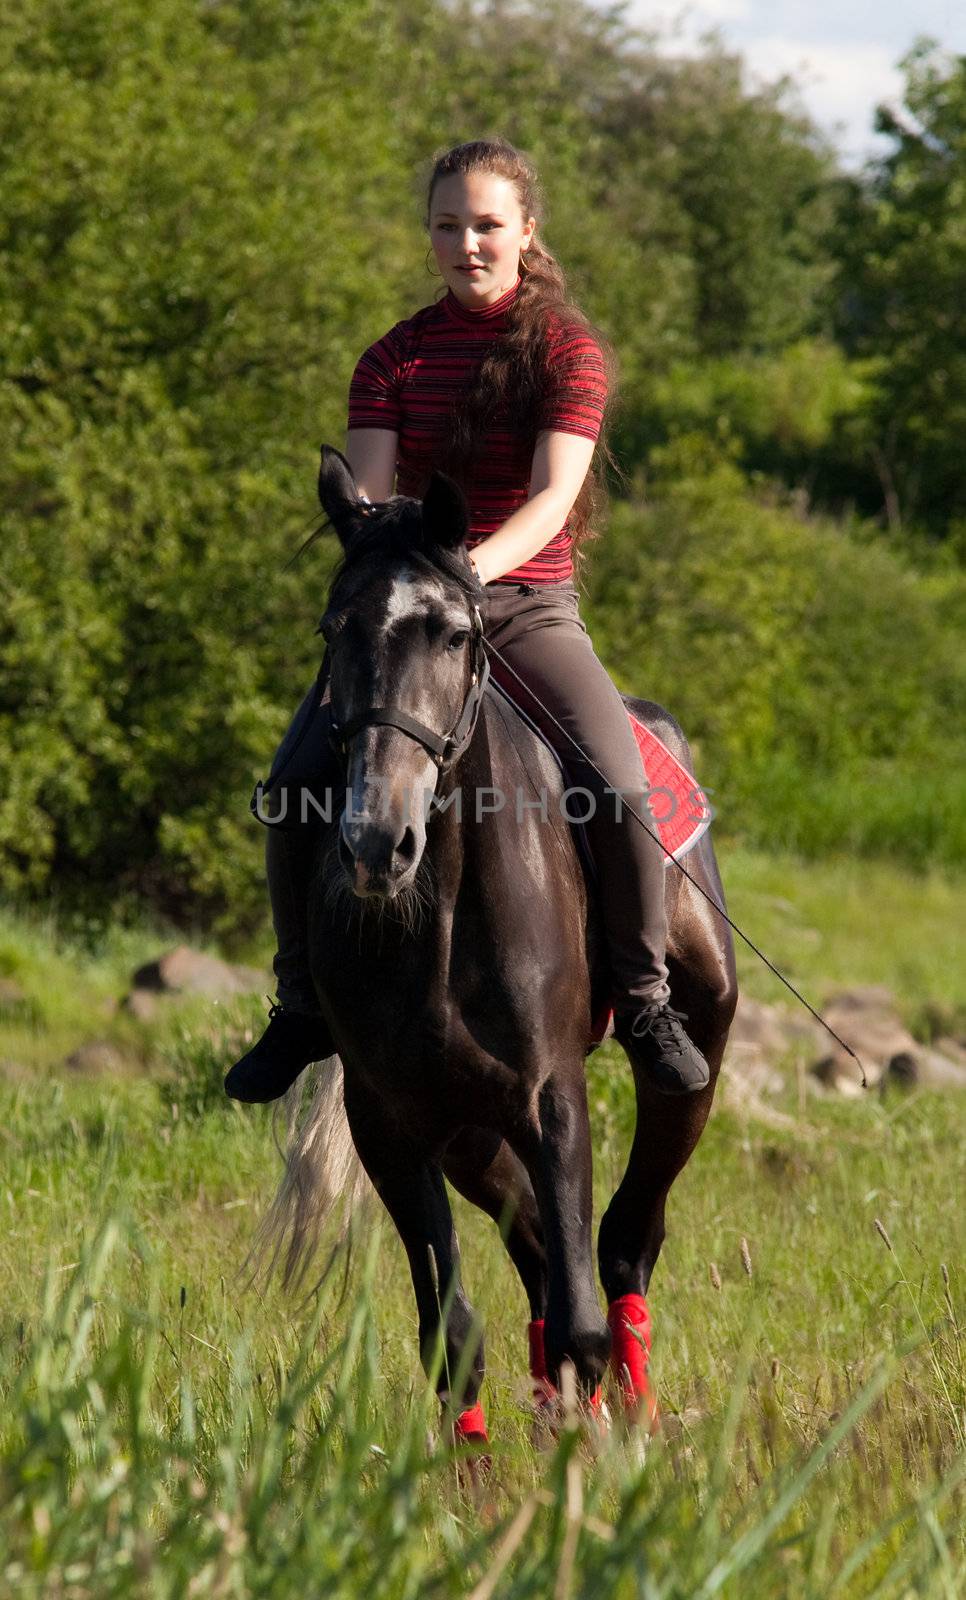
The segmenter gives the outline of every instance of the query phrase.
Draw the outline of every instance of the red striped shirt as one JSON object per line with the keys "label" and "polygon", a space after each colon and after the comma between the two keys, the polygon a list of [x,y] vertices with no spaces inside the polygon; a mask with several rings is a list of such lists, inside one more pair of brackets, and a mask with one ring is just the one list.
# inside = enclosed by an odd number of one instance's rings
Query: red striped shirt
{"label": "red striped shirt", "polygon": [[[521,279],[494,303],[469,311],[449,289],[444,298],[396,324],[361,355],[351,379],[348,406],[348,428],[385,428],[398,434],[396,492],[421,498],[439,456],[443,425],[490,342],[500,336]],[[581,328],[553,325],[549,349],[552,380],[538,412],[537,429],[578,434],[597,441],[607,393],[606,371],[599,344]],[[533,455],[497,414],[482,444],[480,456],[487,466],[467,495],[470,523],[466,544],[469,549],[496,531],[528,498]],[[496,581],[549,583],[573,576],[571,533],[567,522],[534,557]]]}

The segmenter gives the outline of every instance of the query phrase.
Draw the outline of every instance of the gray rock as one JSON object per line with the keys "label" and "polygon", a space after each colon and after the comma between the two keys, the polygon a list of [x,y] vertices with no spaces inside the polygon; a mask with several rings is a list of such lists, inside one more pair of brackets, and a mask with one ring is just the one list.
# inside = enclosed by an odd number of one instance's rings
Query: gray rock
{"label": "gray rock", "polygon": [[949,1060],[966,1068],[966,1043],[963,1039],[950,1036],[941,1037],[935,1041],[934,1048]]}
{"label": "gray rock", "polygon": [[[943,1087],[966,1087],[966,1064],[949,1058],[942,1050],[923,1045],[911,1035],[898,1014],[894,993],[884,986],[860,986],[831,996],[822,1017],[859,1056],[866,1070],[869,1087],[890,1083]],[[819,1080],[829,1088],[845,1094],[862,1094],[861,1073],[856,1061],[833,1040],[811,1069]]]}
{"label": "gray rock", "polygon": [[887,1081],[906,1087],[950,1088],[955,1089],[966,1088],[966,1064],[952,1059],[938,1048],[919,1046],[916,1052],[904,1052],[893,1057],[888,1064]]}
{"label": "gray rock", "polygon": [[136,988],[131,990],[121,1003],[121,1009],[132,1015],[139,1021],[143,1023],[150,1023],[157,1014],[160,997],[158,993],[147,989]]}
{"label": "gray rock", "polygon": [[771,1066],[758,1047],[738,1041],[734,1043],[729,1042],[722,1070],[739,1078],[748,1091],[755,1095],[780,1095],[786,1087],[786,1076],[776,1068]]}
{"label": "gray rock", "polygon": [[95,1075],[103,1073],[117,1074],[126,1070],[128,1062],[114,1044],[107,1040],[94,1039],[81,1045],[65,1059],[63,1066],[70,1072]]}
{"label": "gray rock", "polygon": [[255,969],[227,963],[218,958],[180,944],[137,970],[132,976],[132,994],[138,991],[161,995],[198,994],[216,998],[227,998],[235,995],[256,992],[265,987],[267,982],[265,974]]}
{"label": "gray rock", "polygon": [[846,990],[836,992],[829,996],[826,1002],[826,1009],[832,1009],[864,1013],[876,1010],[894,1012],[896,1007],[896,997],[893,991],[884,985],[857,985]]}
{"label": "gray rock", "polygon": [[733,1074],[742,1080],[749,1091],[757,1095],[778,1094],[786,1087],[786,1076],[778,1067],[798,1055],[813,1056],[823,1030],[806,1014],[799,1018],[792,1008],[760,1002],[741,994],[730,1031],[723,1067],[725,1074]]}

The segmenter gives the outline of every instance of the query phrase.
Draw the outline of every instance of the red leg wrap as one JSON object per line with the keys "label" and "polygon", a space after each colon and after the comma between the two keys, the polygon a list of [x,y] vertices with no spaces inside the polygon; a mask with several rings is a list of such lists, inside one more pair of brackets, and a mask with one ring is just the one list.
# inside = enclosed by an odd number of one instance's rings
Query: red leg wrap
{"label": "red leg wrap", "polygon": [[460,1413],[454,1423],[454,1435],[456,1442],[488,1442],[488,1435],[482,1405],[478,1403]]}
{"label": "red leg wrap", "polygon": [[609,1306],[607,1318],[612,1334],[611,1368],[618,1382],[625,1408],[635,1411],[643,1401],[652,1424],[656,1422],[657,1410],[648,1379],[648,1362],[651,1345],[651,1328],[648,1307],[643,1296],[631,1293],[617,1298]]}
{"label": "red leg wrap", "polygon": [[528,1323],[529,1370],[533,1383],[533,1401],[538,1407],[547,1405],[555,1399],[557,1391],[548,1378],[547,1374],[544,1344],[544,1318]]}

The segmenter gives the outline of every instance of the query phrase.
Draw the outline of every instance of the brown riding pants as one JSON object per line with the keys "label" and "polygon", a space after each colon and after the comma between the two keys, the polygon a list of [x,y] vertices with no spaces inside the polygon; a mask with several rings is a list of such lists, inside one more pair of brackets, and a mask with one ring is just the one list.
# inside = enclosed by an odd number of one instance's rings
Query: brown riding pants
{"label": "brown riding pants", "polygon": [[[665,852],[630,813],[630,807],[655,828],[646,800],[647,778],[621,696],[597,655],[579,613],[579,597],[571,580],[543,585],[492,583],[486,587],[485,636],[504,660],[491,656],[491,670],[505,682],[526,714],[541,727],[566,768],[571,816],[584,818],[598,876],[600,909],[613,979],[613,999],[618,1007],[669,999],[664,900]],[[289,1010],[318,1010],[307,962],[306,863],[312,829],[293,826],[290,818],[285,826],[268,825],[266,864],[278,950],[274,965],[280,1003]],[[262,821],[269,822],[279,794],[309,783],[314,791],[344,787],[344,775],[328,743],[328,712],[313,684],[280,745],[258,810]],[[599,777],[572,741],[601,771]],[[506,670],[508,665],[523,681],[523,686]]]}

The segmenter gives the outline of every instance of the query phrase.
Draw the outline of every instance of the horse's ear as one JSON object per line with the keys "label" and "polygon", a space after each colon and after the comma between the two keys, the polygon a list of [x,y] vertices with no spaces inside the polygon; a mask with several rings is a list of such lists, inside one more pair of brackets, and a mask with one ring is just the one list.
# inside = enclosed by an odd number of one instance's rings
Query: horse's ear
{"label": "horse's ear", "polygon": [[344,548],[348,547],[361,525],[364,516],[361,497],[348,461],[338,449],[324,443],[321,448],[321,459],[318,480],[318,493],[320,502]]}
{"label": "horse's ear", "polygon": [[462,490],[451,478],[438,470],[434,470],[422,502],[423,510],[423,537],[426,548],[437,547],[452,550],[464,543],[469,527],[468,509]]}

